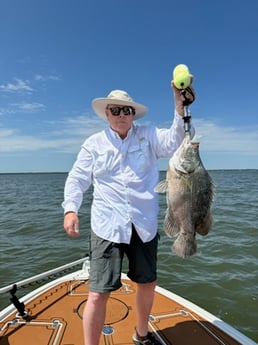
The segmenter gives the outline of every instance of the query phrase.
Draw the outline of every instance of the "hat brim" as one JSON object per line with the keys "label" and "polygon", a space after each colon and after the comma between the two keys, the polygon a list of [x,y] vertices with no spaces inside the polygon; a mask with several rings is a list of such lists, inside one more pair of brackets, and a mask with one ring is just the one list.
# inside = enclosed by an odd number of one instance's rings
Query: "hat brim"
{"label": "hat brim", "polygon": [[136,120],[142,117],[147,113],[148,109],[147,107],[139,103],[127,101],[124,101],[120,99],[101,98],[97,98],[92,100],[92,107],[95,113],[100,117],[106,120],[107,120],[107,118],[105,112],[106,108],[108,104],[121,105],[126,105],[131,106],[135,109],[135,113],[134,118]]}

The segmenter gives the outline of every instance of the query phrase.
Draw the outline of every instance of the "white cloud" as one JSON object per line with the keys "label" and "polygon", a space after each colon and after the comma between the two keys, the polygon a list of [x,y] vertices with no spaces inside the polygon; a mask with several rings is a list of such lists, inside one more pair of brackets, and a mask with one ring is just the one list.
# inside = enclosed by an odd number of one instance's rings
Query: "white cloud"
{"label": "white cloud", "polygon": [[0,152],[14,152],[19,153],[17,152],[32,151],[36,151],[44,149],[59,149],[62,145],[66,144],[66,139],[61,140],[57,140],[54,138],[51,139],[47,138],[34,136],[30,135],[26,135],[22,134],[19,130],[13,129],[0,129]]}
{"label": "white cloud", "polygon": [[44,104],[36,102],[30,102],[32,103],[26,102],[21,102],[19,103],[14,103],[4,108],[5,107],[0,108],[0,116],[2,116],[20,113],[30,113],[43,111],[47,108],[46,107]]}
{"label": "white cloud", "polygon": [[1,107],[0,110],[0,116],[8,115],[13,114],[16,112],[14,109]]}
{"label": "white cloud", "polygon": [[30,85],[29,81],[25,80],[25,81],[14,77],[15,83],[11,83],[3,84],[0,85],[0,89],[1,91],[10,93],[15,92],[31,92],[35,90],[30,86]]}
{"label": "white cloud", "polygon": [[59,76],[53,75],[43,75],[45,76],[38,74],[36,75],[34,76],[36,77],[34,77],[36,81],[40,81],[44,82],[50,80],[55,81],[59,81],[61,78]]}
{"label": "white cloud", "polygon": [[250,128],[241,126],[240,128],[231,126],[229,127],[224,126],[220,126],[213,122],[201,119],[195,119],[194,122],[195,127],[197,136],[200,136],[200,141],[202,149],[208,152],[238,152],[249,153],[253,154],[254,152],[258,153],[258,128],[252,127]]}
{"label": "white cloud", "polygon": [[58,129],[57,135],[58,133],[59,137],[60,135],[69,136],[77,136],[85,138],[91,135],[96,132],[101,130],[107,127],[107,122],[103,120],[96,116],[81,115],[79,116],[78,116],[67,118],[57,123],[55,121],[55,125]]}
{"label": "white cloud", "polygon": [[84,115],[68,118],[61,121],[51,122],[47,123],[53,127],[53,130],[48,131],[47,134],[27,135],[23,134],[21,130],[8,128],[0,128],[0,152],[10,152],[33,151],[45,149],[55,150],[60,152],[73,153],[77,153],[85,139],[92,134],[102,129],[106,128],[107,124],[101,119]]}
{"label": "white cloud", "polygon": [[35,102],[31,103],[23,102],[19,103],[15,103],[11,105],[16,108],[17,111],[26,112],[31,112],[42,111],[46,108],[44,104]]}
{"label": "white cloud", "polygon": [[106,128],[108,123],[104,121],[96,116],[80,115],[64,119],[64,120],[52,123],[54,130],[49,133],[52,137],[55,137],[57,142],[58,148],[64,152],[73,153],[77,153],[85,139],[91,135]]}
{"label": "white cloud", "polygon": [[[4,84],[0,84],[0,91],[7,93],[23,92],[30,93],[34,91],[35,91],[28,80],[23,80],[19,78],[14,78],[14,82],[12,82]],[[44,82],[51,80],[52,81],[58,81],[62,78],[56,75],[45,75],[37,74],[34,76],[34,80]]]}
{"label": "white cloud", "polygon": [[0,127],[0,136],[1,140],[6,139],[4,138],[12,136],[15,132],[15,130],[11,129],[7,129],[3,128],[2,130]]}
{"label": "white cloud", "polygon": [[[16,153],[23,152],[30,152],[44,150],[49,150],[54,153],[57,152],[71,154],[77,154],[84,140],[89,136],[107,127],[108,123],[95,116],[84,115],[70,117],[59,121],[47,121],[48,131],[44,131],[44,126],[42,126],[42,133],[37,132],[36,135],[28,135],[20,130],[9,128],[0,128],[0,152]],[[200,137],[200,144],[201,155],[207,163],[207,168],[228,168],[232,167],[237,168],[246,167],[253,167],[257,166],[258,150],[258,129],[252,128],[239,128],[220,126],[215,123],[200,119],[195,119],[194,122],[197,133]],[[158,127],[163,127],[161,123]],[[166,163],[162,166],[167,167]]]}

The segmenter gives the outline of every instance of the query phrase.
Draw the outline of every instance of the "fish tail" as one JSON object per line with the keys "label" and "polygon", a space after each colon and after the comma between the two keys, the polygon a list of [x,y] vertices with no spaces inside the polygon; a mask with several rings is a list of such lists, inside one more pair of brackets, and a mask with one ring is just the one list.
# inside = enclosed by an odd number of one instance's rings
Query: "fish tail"
{"label": "fish tail", "polygon": [[185,258],[191,256],[195,254],[197,250],[197,246],[195,238],[196,237],[192,234],[186,234],[188,235],[183,234],[179,234],[172,247],[173,250],[177,256]]}

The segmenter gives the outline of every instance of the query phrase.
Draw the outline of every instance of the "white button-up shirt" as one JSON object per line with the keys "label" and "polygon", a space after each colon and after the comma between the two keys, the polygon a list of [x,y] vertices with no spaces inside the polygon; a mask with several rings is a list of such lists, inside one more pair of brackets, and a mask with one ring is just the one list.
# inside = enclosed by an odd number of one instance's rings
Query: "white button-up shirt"
{"label": "white button-up shirt", "polygon": [[132,231],[132,223],[143,242],[147,242],[153,239],[157,232],[158,220],[158,196],[154,189],[159,181],[158,159],[162,157],[171,157],[184,138],[183,118],[176,114],[171,129],[160,129],[150,126],[138,126],[133,124],[125,139],[121,139],[119,135],[110,128],[95,134],[86,139],[68,176],[65,184],[63,208],[65,212],[70,211],[78,212],[83,200],[83,193],[93,184],[94,189],[91,213],[91,228],[98,236],[107,240],[118,243],[129,243]]}

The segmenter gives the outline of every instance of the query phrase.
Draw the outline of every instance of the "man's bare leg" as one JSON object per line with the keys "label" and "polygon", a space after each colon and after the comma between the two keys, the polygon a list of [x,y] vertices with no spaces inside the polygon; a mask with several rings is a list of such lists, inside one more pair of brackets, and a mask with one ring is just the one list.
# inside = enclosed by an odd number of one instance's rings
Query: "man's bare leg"
{"label": "man's bare leg", "polygon": [[84,345],[98,345],[99,343],[100,337],[104,323],[105,319],[106,311],[106,304],[110,293],[105,293],[89,292],[88,300],[84,309],[83,317]]}
{"label": "man's bare leg", "polygon": [[142,284],[137,284],[136,301],[136,330],[138,335],[141,336],[146,336],[148,332],[148,326],[149,316],[151,312],[152,307],[154,298],[154,292],[156,284],[156,280],[154,282]]}

